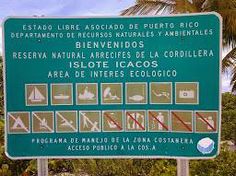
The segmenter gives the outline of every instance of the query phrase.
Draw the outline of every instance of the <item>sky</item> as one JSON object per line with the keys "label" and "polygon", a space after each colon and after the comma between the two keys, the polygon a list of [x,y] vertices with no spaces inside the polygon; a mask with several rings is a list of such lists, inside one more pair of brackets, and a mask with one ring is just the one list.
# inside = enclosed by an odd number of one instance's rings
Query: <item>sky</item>
{"label": "sky", "polygon": [[[122,10],[134,4],[136,0],[19,0],[0,0],[0,23],[2,23],[3,19],[9,16],[31,16],[35,15],[40,16],[42,15],[47,16],[105,16],[114,16],[119,15]],[[230,91],[230,85],[229,87],[230,79],[230,75],[222,75],[222,92],[226,92]],[[2,51],[2,28],[0,25],[0,54]],[[223,55],[224,55],[228,52],[224,50]]]}

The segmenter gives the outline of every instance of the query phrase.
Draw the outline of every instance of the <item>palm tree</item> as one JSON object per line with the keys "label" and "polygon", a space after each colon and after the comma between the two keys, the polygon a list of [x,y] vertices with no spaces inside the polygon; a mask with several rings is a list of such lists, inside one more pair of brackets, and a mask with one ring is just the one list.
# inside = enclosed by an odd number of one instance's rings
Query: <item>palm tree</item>
{"label": "palm tree", "polygon": [[225,0],[227,1],[219,0],[137,0],[135,5],[126,9],[122,11],[121,15],[131,16],[132,15],[155,15],[169,13],[167,14],[184,13],[210,12],[213,11],[218,12],[222,16],[223,20],[223,48],[232,48],[232,50],[223,58],[222,63],[222,71],[225,72],[230,69],[232,75],[230,84],[232,85],[232,92],[236,92],[236,0]]}

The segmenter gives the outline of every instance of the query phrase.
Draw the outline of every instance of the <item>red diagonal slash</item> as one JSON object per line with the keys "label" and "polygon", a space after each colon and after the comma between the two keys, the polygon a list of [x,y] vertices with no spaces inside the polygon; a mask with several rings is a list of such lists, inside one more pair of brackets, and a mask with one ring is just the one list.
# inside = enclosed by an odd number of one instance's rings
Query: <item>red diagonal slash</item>
{"label": "red diagonal slash", "polygon": [[185,122],[179,117],[178,116],[176,113],[172,112],[171,112],[174,116],[175,117],[186,127],[189,131],[193,131],[192,130],[186,123],[185,125]]}
{"label": "red diagonal slash", "polygon": [[153,114],[150,110],[149,112],[150,116],[154,119],[159,123],[168,131],[168,127],[158,119],[155,115],[156,114]]}
{"label": "red diagonal slash", "polygon": [[111,116],[106,113],[104,113],[105,116],[116,125],[119,130],[122,130],[122,128]]}
{"label": "red diagonal slash", "polygon": [[213,131],[216,131],[216,129],[203,117],[200,113],[196,112],[196,116],[197,115],[210,127]]}
{"label": "red diagonal slash", "polygon": [[145,130],[145,129],[133,116],[127,112],[126,112],[129,117],[143,130]]}

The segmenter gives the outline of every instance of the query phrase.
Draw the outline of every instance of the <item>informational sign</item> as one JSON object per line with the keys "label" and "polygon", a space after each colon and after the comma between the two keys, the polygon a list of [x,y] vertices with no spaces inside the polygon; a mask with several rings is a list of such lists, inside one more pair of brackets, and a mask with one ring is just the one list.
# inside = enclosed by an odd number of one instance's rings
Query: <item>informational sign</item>
{"label": "informational sign", "polygon": [[5,105],[6,131],[6,152],[9,157],[19,159],[44,157],[49,158],[165,158],[208,158],[216,156],[219,152],[220,120],[220,111],[221,19],[216,13],[207,13],[159,17],[132,17],[82,18],[56,18],[44,17],[40,18],[14,17],[5,20],[3,29],[4,35]]}

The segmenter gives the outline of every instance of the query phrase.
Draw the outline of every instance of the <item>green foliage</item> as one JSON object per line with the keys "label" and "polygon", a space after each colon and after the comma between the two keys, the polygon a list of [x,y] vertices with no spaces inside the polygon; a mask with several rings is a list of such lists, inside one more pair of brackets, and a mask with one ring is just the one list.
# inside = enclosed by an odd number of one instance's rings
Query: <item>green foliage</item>
{"label": "green foliage", "polygon": [[4,89],[3,84],[3,77],[2,66],[3,68],[2,56],[0,56],[0,119],[4,114],[4,96],[3,91]]}
{"label": "green foliage", "polygon": [[195,160],[190,162],[190,167],[191,175],[196,176],[235,176],[236,170],[236,153],[235,151],[231,151],[227,148],[229,147],[225,145],[221,147],[221,152],[219,156],[214,159],[204,160]]}
{"label": "green foliage", "polygon": [[75,169],[75,173],[79,173],[83,172],[87,173],[92,176],[157,176],[155,175],[164,176],[168,176],[175,175],[176,171],[176,164],[175,160],[167,160],[139,159],[112,159],[108,160],[104,159],[97,159],[95,160],[92,159],[88,160],[73,160],[73,164]]}
{"label": "green foliage", "polygon": [[0,169],[0,175],[3,176],[11,176],[12,175],[10,169],[9,171],[9,166],[6,164],[2,164],[2,167]]}
{"label": "green foliage", "polygon": [[4,123],[3,116],[0,116],[0,146],[3,147],[4,145]]}
{"label": "green foliage", "polygon": [[72,162],[74,170],[74,172],[78,173],[83,172],[87,172],[91,174],[91,176],[95,176],[97,172],[98,169],[97,166],[96,160],[90,159],[86,159],[88,160],[73,160]]}
{"label": "green foliage", "polygon": [[73,172],[73,168],[72,161],[67,159],[68,160],[64,159],[51,159],[53,160],[49,160],[49,172],[53,174],[55,173],[66,172]]}
{"label": "green foliage", "polygon": [[225,93],[223,94],[222,95],[222,134],[221,134],[223,142],[225,140],[230,140],[236,143],[236,96],[230,93]]}
{"label": "green foliage", "polygon": [[37,160],[31,160],[29,163],[29,164],[25,171],[27,173],[31,176],[36,176],[37,174]]}
{"label": "green foliage", "polygon": [[234,94],[227,92],[228,93],[223,93],[222,96],[222,111],[235,110],[236,108],[236,96]]}
{"label": "green foliage", "polygon": [[158,175],[163,176],[169,176],[176,175],[177,170],[176,169],[176,162],[173,160],[158,160],[160,161],[156,162],[155,163],[150,171],[149,176],[154,176]]}
{"label": "green foliage", "polygon": [[21,175],[24,172],[28,165],[29,161],[30,160],[12,160],[8,159],[4,152],[4,121],[1,117],[0,122],[0,142],[1,140],[0,147],[0,168],[2,168],[1,170],[5,172],[10,173],[10,171],[13,176]]}
{"label": "green foliage", "polygon": [[[73,171],[73,166],[71,160],[57,159],[58,160],[50,159],[48,163],[49,171],[49,175],[53,175],[57,173],[65,172],[69,172],[72,173]],[[37,160],[31,160],[29,163],[28,167],[26,168],[25,173],[27,173],[31,176],[36,176],[37,174]]]}

